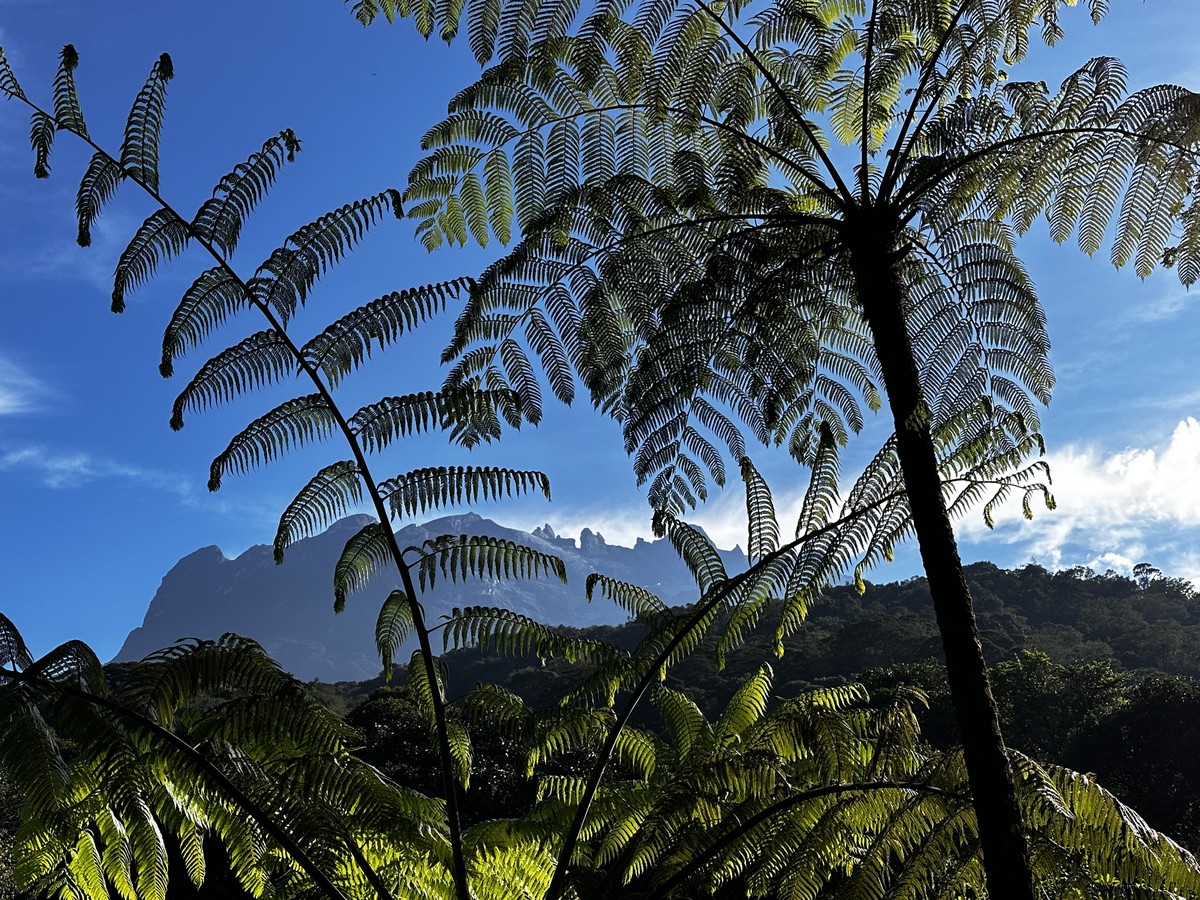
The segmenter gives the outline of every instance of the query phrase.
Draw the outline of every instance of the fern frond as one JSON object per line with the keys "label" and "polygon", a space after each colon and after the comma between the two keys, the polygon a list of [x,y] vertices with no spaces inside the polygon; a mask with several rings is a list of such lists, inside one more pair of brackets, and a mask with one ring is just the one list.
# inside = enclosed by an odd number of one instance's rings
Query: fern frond
{"label": "fern frond", "polygon": [[126,293],[146,283],[153,275],[162,262],[183,252],[191,239],[191,232],[188,225],[176,216],[172,210],[164,207],[154,212],[145,220],[120,257],[115,271],[111,307],[112,311],[118,313],[124,310]]}
{"label": "fern frond", "polygon": [[438,572],[454,581],[472,576],[485,579],[516,578],[533,578],[552,575],[565,584],[567,576],[564,563],[557,557],[505,539],[482,535],[447,535],[425,541],[420,548],[414,548],[420,555],[418,574],[422,590],[435,585]]}
{"label": "fern frond", "polygon": [[50,176],[49,158],[57,128],[54,118],[50,115],[39,110],[32,113],[30,128],[30,144],[35,153],[34,174],[36,178],[44,179]]}
{"label": "fern frond", "polygon": [[357,243],[369,229],[390,213],[399,219],[403,215],[398,192],[390,190],[356,201],[324,215],[290,235],[284,245],[273,252],[246,284],[259,303],[275,312],[285,325],[298,306],[303,304],[317,279]]}
{"label": "fern frond", "polygon": [[262,198],[276,178],[278,171],[285,162],[292,162],[300,147],[300,142],[289,128],[265,142],[262,148],[222,178],[214,189],[212,197],[203,203],[192,220],[191,229],[197,238],[210,242],[217,247],[228,257],[236,247],[245,219]]}
{"label": "fern frond", "polygon": [[383,524],[376,521],[366,525],[347,541],[335,566],[334,577],[334,612],[340,612],[344,609],[347,596],[366,586],[385,567],[393,562],[389,532]]}
{"label": "fern frond", "polygon": [[548,501],[550,497],[549,479],[541,472],[491,467],[458,466],[452,467],[441,466],[418,469],[380,483],[377,488],[380,497],[389,504],[393,516],[398,518],[414,516],[427,510],[450,505],[474,504],[480,501],[495,500],[539,489]]}
{"label": "fern frond", "polygon": [[391,591],[382,605],[378,614],[375,630],[376,647],[381,659],[385,681],[390,681],[395,655],[411,632],[414,627],[411,602],[404,591],[398,589]]}
{"label": "fern frond", "polygon": [[296,541],[319,532],[346,513],[348,509],[362,501],[362,487],[359,468],[354,461],[342,461],[325,467],[312,478],[291,502],[280,517],[273,546],[274,559],[277,564],[282,563],[286,548]]}
{"label": "fern frond", "polygon": [[328,326],[304,346],[301,352],[313,367],[322,370],[330,384],[335,386],[343,376],[356,369],[370,356],[372,345],[377,344],[382,349],[419,324],[444,311],[447,300],[469,290],[473,281],[467,277],[387,294],[355,310]]}
{"label": "fern frond", "polygon": [[126,175],[120,164],[102,152],[96,152],[92,157],[79,186],[76,201],[78,224],[77,242],[80,247],[88,247],[91,243],[91,228],[104,206],[115,192],[120,182]]}
{"label": "fern frond", "polygon": [[326,398],[318,393],[287,401],[252,422],[230,441],[226,449],[214,459],[211,465],[208,486],[210,491],[219,490],[224,475],[230,472],[243,473],[254,467],[267,463],[289,448],[324,438],[336,432],[338,428],[338,421]]}
{"label": "fern frond", "polygon": [[136,97],[128,117],[119,159],[121,168],[124,173],[136,179],[152,191],[157,192],[159,185],[159,146],[167,83],[175,76],[171,57],[164,53],[154,65],[148,78]]}
{"label": "fern frond", "polygon": [[185,410],[202,411],[221,402],[227,402],[245,391],[274,382],[294,369],[295,361],[286,337],[272,328],[253,334],[208,360],[174,401],[170,426],[177,431],[183,427]]}
{"label": "fern frond", "polygon": [[4,53],[0,47],[0,93],[4,94],[6,99],[25,99],[25,95],[18,82]]}
{"label": "fern frond", "polygon": [[184,294],[164,332],[162,355],[159,370],[162,377],[172,377],[174,369],[174,361],[196,346],[240,307],[247,305],[249,301],[236,277],[225,266],[216,266],[201,273]]}
{"label": "fern frond", "polygon": [[74,78],[74,71],[79,62],[78,54],[73,44],[65,44],[60,55],[60,62],[54,81],[54,116],[58,129],[67,129],[84,138],[89,136],[79,101]]}

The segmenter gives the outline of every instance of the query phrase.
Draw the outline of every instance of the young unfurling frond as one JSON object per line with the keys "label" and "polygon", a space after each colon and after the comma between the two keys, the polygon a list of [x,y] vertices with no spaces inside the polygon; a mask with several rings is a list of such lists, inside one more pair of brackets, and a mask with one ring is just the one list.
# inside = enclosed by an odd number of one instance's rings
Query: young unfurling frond
{"label": "young unfurling frond", "polygon": [[285,129],[264,143],[262,148],[222,178],[213,191],[213,196],[202,204],[192,221],[191,228],[198,239],[210,241],[227,256],[234,253],[244,221],[273,183],[280,167],[286,162],[292,162],[301,144],[291,129]]}
{"label": "young unfurling frond", "polygon": [[164,53],[154,65],[148,78],[136,97],[127,121],[124,139],[119,157],[121,167],[125,173],[136,179],[152,191],[157,191],[159,186],[159,145],[167,84],[174,76],[173,64],[170,57]]}

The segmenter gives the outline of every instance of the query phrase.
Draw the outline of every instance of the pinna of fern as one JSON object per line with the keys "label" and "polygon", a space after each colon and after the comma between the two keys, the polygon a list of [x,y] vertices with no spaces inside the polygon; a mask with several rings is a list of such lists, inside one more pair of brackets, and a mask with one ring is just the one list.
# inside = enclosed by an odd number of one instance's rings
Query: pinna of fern
{"label": "pinna of fern", "polygon": [[275,541],[275,558],[281,562],[289,543],[320,530],[360,502],[372,509],[377,519],[348,540],[333,577],[335,609],[340,610],[349,594],[368,585],[383,568],[395,569],[403,585],[382,603],[377,638],[386,668],[407,634],[415,635],[419,648],[410,665],[410,677],[430,715],[433,739],[441,757],[454,893],[465,898],[469,893],[457,808],[458,785],[466,780],[469,749],[446,721],[444,689],[419,598],[436,575],[503,577],[564,573],[560,561],[530,549],[473,536],[448,536],[420,547],[400,548],[394,522],[431,509],[537,491],[549,496],[548,482],[541,473],[486,466],[424,468],[382,480],[372,475],[371,458],[408,435],[439,431],[467,447],[496,438],[505,422],[518,427],[525,400],[506,386],[497,389],[475,378],[437,393],[423,392],[384,398],[347,415],[333,395],[343,379],[471,288],[468,278],[388,293],[349,312],[305,342],[288,330],[298,308],[306,304],[323,274],[347,255],[372,227],[403,214],[398,192],[390,190],[344,205],[295,230],[251,275],[242,275],[230,261],[247,218],[300,148],[298,138],[286,129],[220,179],[194,216],[186,219],[163,197],[159,187],[159,145],[167,84],[174,74],[169,56],[161,56],[134,102],[119,153],[105,151],[84,127],[73,78],[79,57],[70,45],[64,49],[54,87],[54,113],[29,100],[0,52],[0,93],[32,109],[36,175],[43,176],[55,131],[70,131],[95,151],[76,197],[81,244],[87,245],[90,228],[121,183],[134,182],[158,207],[139,228],[116,264],[112,310],[123,311],[126,295],[151,279],[160,265],[193,244],[213,260],[185,292],[164,333],[161,373],[170,377],[177,361],[237,314],[252,311],[266,326],[209,358],[177,396],[170,425],[180,430],[189,414],[204,411],[265,386],[298,377],[309,392],[284,401],[246,426],[211,463],[208,487],[216,491],[228,475],[248,472],[299,446],[337,435],[344,439],[350,458],[324,467],[304,486],[282,515]]}

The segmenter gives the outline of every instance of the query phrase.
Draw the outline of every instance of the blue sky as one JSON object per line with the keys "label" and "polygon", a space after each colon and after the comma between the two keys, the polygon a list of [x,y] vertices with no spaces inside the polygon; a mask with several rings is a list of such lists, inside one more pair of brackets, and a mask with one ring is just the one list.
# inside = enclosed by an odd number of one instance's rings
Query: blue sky
{"label": "blue sky", "polygon": [[[34,181],[25,111],[11,103],[0,105],[0,497],[3,608],[39,652],[69,637],[85,638],[107,659],[141,618],[162,576],[178,558],[203,545],[218,544],[229,556],[272,538],[278,513],[313,471],[342,453],[330,444],[206,492],[207,464],[233,434],[282,395],[257,395],[192,420],[178,435],[167,428],[171,401],[203,357],[188,358],[168,382],[156,372],[162,328],[179,295],[204,263],[199,256],[181,258],[133,297],[124,316],[108,313],[111,271],[122,246],[151,207],[128,186],[103,215],[89,251],[74,246],[73,198],[88,154],[60,135],[49,181]],[[361,29],[337,0],[245,3],[222,0],[185,6],[132,0],[103,4],[78,0],[0,0],[0,40],[27,93],[46,101],[60,46],[72,41],[83,57],[78,79],[92,136],[115,150],[128,106],[159,52],[170,51],[175,62],[162,149],[162,192],[184,211],[194,210],[221,175],[284,126],[295,129],[305,147],[249,224],[238,259],[247,272],[297,226],[347,201],[403,184],[422,133],[478,71],[461,48],[420,41],[408,25]],[[1173,575],[1200,579],[1200,375],[1193,361],[1200,323],[1193,297],[1164,272],[1144,282],[1068,245],[1059,247],[1037,226],[1022,245],[1049,316],[1058,387],[1044,420],[1059,507],[1028,524],[1010,513],[990,532],[975,515],[960,524],[965,557],[1015,566],[1034,559],[1048,566],[1089,565],[1102,571],[1148,560]],[[527,500],[479,510],[507,524],[529,528],[546,521],[566,535],[588,525],[618,544],[649,533],[649,511],[634,482],[616,427],[584,409],[548,405],[544,423],[469,455],[431,438],[406,447],[381,470],[385,475],[446,461],[543,469],[553,480],[554,502]],[[1013,76],[1055,81],[1094,54],[1120,55],[1135,87],[1168,80],[1200,89],[1194,42],[1200,18],[1195,0],[1113,0],[1114,13],[1096,29],[1080,10],[1068,18],[1068,38],[1054,51],[1039,50]],[[391,290],[478,271],[500,252],[496,247],[423,252],[405,222],[382,225],[320,288],[299,327],[315,329],[347,308]],[[447,318],[385,355],[348,388],[348,402],[436,386],[442,377],[435,361],[450,323]],[[696,517],[724,546],[743,541],[737,485]],[[780,454],[756,453],[784,512],[797,501],[804,474]],[[847,458],[847,472],[884,438],[888,423],[879,416]],[[908,550],[871,577],[887,581],[917,573],[916,554]],[[224,335],[231,340],[259,326],[245,318]]]}

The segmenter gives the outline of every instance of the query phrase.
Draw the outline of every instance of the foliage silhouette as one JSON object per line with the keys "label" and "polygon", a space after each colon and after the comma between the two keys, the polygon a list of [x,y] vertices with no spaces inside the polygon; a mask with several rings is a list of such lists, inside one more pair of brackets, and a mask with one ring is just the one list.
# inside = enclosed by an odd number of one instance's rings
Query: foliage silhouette
{"label": "foliage silhouette", "polygon": [[[346,416],[332,394],[341,378],[468,285],[456,282],[388,295],[352,312],[303,345],[287,329],[322,274],[400,204],[391,190],[347,205],[295,231],[249,278],[228,262],[244,220],[299,144],[285,131],[225,177],[192,220],[183,219],[159,194],[158,144],[170,59],[162,56],[135,101],[120,154],[107,154],[88,136],[75,96],[76,53],[68,46],[62,56],[52,113],[28,100],[0,55],[0,91],[32,108],[35,173],[44,177],[55,131],[71,131],[95,150],[78,201],[81,241],[119,183],[133,180],[159,203],[123,253],[114,278],[113,308],[190,243],[214,258],[177,307],[164,339],[163,370],[233,314],[251,307],[269,326],[210,358],[179,396],[171,422],[295,373],[316,392],[286,401],[244,428],[212,464],[210,484],[270,461],[302,443],[340,433],[352,458],[322,469],[283,514],[275,553],[363,497],[378,517],[348,542],[333,579],[338,604],[385,565],[396,565],[404,587],[383,602],[377,638],[385,665],[406,630],[421,644],[407,668],[408,683],[438,753],[443,792],[435,799],[400,789],[349,753],[349,735],[251,642],[234,636],[172,647],[143,662],[111,699],[98,662],[86,646],[72,641],[33,661],[11,621],[0,618],[0,720],[5,721],[4,762],[26,792],[18,872],[22,881],[63,896],[163,899],[167,890],[167,834],[177,841],[190,879],[203,880],[205,832],[220,836],[241,885],[257,896],[391,897],[395,892],[455,898],[669,893],[677,886],[741,879],[758,895],[783,889],[814,895],[832,880],[855,878],[896,895],[940,889],[934,869],[952,883],[977,881],[979,834],[956,757],[922,757],[907,699],[870,711],[855,688],[826,690],[768,708],[771,669],[758,669],[713,724],[657,681],[720,623],[718,652],[735,647],[775,593],[791,599],[780,632],[796,626],[807,600],[829,574],[858,556],[863,566],[908,527],[888,451],[839,507],[836,428],[822,422],[808,451],[813,476],[794,541],[781,542],[769,489],[747,459],[741,458],[754,560],[749,571],[730,577],[710,541],[667,509],[655,521],[696,576],[700,600],[681,615],[634,588],[598,579],[594,585],[624,601],[649,628],[633,651],[552,631],[504,610],[464,609],[445,627],[446,643],[522,649],[599,663],[582,687],[551,713],[529,715],[514,698],[485,687],[472,694],[468,712],[517,736],[531,773],[565,753],[596,750],[584,773],[541,773],[538,806],[528,818],[463,827],[457,799],[470,782],[473,758],[468,729],[447,714],[443,663],[434,655],[419,596],[433,579],[562,573],[559,561],[508,542],[453,535],[401,549],[391,523],[397,512],[545,486],[539,474],[488,469],[416,471],[384,483],[374,480],[367,458],[414,431],[439,429],[467,445],[493,439],[504,422],[536,419],[538,392],[517,344],[501,345],[512,387],[459,371],[443,392],[382,399]],[[1193,860],[1085,778],[1021,763],[1022,793],[1039,850],[1037,874],[1053,889],[1124,881],[1139,888],[1195,893],[1199,876]],[[947,443],[941,459],[965,503],[982,492],[1039,491],[1029,471],[1009,472],[1031,445],[1015,426],[1010,444],[974,427],[970,415],[937,425]],[[656,702],[671,735],[664,745],[627,724],[634,707],[647,694]],[[769,830],[772,847],[802,851],[782,856],[756,853]],[[641,777],[622,781],[612,764]]]}
{"label": "foliage silhouette", "polygon": [[[615,3],[356,0],[352,11],[361,22],[411,16],[422,35],[465,36],[484,71],[423,139],[428,155],[413,168],[405,199],[426,247],[510,237],[514,216],[521,240],[480,278],[447,352],[457,378],[485,375],[519,386],[537,358],[560,400],[571,402],[577,372],[595,405],[622,421],[628,450],[656,508],[678,513],[725,480],[724,450],[736,458],[746,453],[739,424],[764,443],[786,444],[800,462],[812,464],[818,435],[829,431],[841,444],[887,396],[896,430],[875,464],[902,481],[905,495],[867,546],[868,561],[884,556],[909,530],[916,535],[930,581],[994,894],[1033,900],[1014,790],[950,518],[961,507],[939,472],[949,449],[967,443],[1009,475],[1039,445],[1037,405],[1048,401],[1053,382],[1043,310],[1014,244],[1044,214],[1057,242],[1075,235],[1083,251],[1095,253],[1112,225],[1111,259],[1145,276],[1160,263],[1175,266],[1184,285],[1200,277],[1200,205],[1197,201],[1198,95],[1170,85],[1126,93],[1124,68],[1113,58],[1092,59],[1052,91],[1042,82],[1009,81],[1009,70],[1026,56],[1034,27],[1053,45],[1069,0],[780,0],[766,4],[648,0]],[[1093,21],[1105,14],[1106,0],[1090,0]]]}

